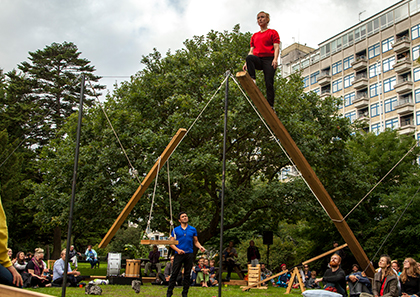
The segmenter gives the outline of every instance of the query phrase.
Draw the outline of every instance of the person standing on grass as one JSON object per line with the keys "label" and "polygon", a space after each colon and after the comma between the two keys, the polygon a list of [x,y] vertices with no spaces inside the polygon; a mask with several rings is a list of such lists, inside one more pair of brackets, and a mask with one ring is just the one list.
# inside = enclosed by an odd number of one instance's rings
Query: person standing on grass
{"label": "person standing on grass", "polygon": [[173,266],[173,270],[169,281],[169,285],[167,291],[167,296],[169,297],[173,295],[173,290],[175,286],[176,281],[182,265],[184,266],[184,271],[187,273],[184,273],[182,297],[188,296],[188,292],[190,284],[190,272],[192,268],[194,258],[193,247],[196,246],[201,252],[205,252],[206,250],[199,242],[198,240],[196,228],[188,225],[188,216],[185,211],[178,214],[178,220],[181,225],[177,227],[172,231],[170,240],[178,240],[178,245],[171,245],[171,248],[175,250],[175,253]]}

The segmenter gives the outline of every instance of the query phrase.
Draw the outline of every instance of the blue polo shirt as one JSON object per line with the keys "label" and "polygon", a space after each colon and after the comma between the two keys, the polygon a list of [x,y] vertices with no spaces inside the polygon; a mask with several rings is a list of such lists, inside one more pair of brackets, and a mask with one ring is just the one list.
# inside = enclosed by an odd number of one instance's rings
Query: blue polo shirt
{"label": "blue polo shirt", "polygon": [[179,243],[176,247],[182,250],[186,253],[193,253],[193,244],[194,244],[193,240],[194,236],[197,236],[197,232],[195,228],[189,225],[187,225],[186,229],[184,229],[180,226],[177,227],[172,231],[171,236],[175,238]]}

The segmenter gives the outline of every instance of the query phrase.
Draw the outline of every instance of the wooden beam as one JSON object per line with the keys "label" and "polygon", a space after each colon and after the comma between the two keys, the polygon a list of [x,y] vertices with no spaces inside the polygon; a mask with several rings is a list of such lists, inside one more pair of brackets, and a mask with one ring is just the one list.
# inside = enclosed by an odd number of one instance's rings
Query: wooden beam
{"label": "wooden beam", "polygon": [[247,72],[242,71],[237,73],[237,78],[252,100],[255,105],[283,146],[309,185],[335,225],[341,235],[351,250],[360,266],[363,270],[367,267],[366,274],[371,277],[374,277],[374,269],[363,249],[356,238],[333,201],[326,190],[288,132],[276,115],[260,91]]}
{"label": "wooden beam", "polygon": [[99,245],[99,248],[105,248],[109,243],[135,206],[139,200],[151,183],[156,176],[158,172],[158,167],[161,169],[172,153],[185,135],[188,130],[181,128],[177,132],[163,152],[160,157],[160,161],[158,159],[143,181],[139,187],[118,217],[103,239]]}
{"label": "wooden beam", "polygon": [[286,270],[271,276],[263,280],[256,283],[254,283],[251,285],[246,286],[242,288],[242,291],[245,291],[251,289],[253,287],[266,282],[279,276],[288,272],[290,271],[288,270]]}
{"label": "wooden beam", "polygon": [[302,263],[302,265],[305,265],[317,260],[335,252],[348,246],[347,243],[328,251],[315,257],[308,260]]}
{"label": "wooden beam", "polygon": [[52,295],[44,294],[37,292],[29,291],[31,290],[22,289],[15,287],[3,285],[0,285],[0,296],[5,297],[53,297]]}
{"label": "wooden beam", "polygon": [[178,240],[141,240],[141,244],[148,245],[178,245]]}

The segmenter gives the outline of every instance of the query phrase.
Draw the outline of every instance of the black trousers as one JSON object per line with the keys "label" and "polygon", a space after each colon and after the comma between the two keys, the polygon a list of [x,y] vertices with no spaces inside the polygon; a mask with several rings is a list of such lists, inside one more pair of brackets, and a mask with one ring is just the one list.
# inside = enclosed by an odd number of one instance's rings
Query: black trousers
{"label": "black trousers", "polygon": [[187,254],[175,254],[174,258],[172,274],[171,275],[167,292],[167,296],[172,296],[175,285],[183,264],[184,270],[183,287],[182,296],[185,297],[187,296],[191,280],[190,281],[190,276],[193,264],[194,256],[192,252]]}
{"label": "black trousers", "polygon": [[254,79],[256,78],[255,70],[263,70],[265,81],[266,86],[267,100],[272,108],[274,104],[274,77],[276,69],[271,65],[274,57],[260,57],[252,55],[248,55],[246,58],[247,69],[250,76]]}
{"label": "black trousers", "polygon": [[[73,287],[76,287],[78,283],[82,280],[83,280],[83,277],[79,276],[75,277],[74,275],[67,275],[67,283],[71,283],[69,284]],[[65,278],[61,277],[53,281],[53,283],[58,285],[62,285],[63,279]]]}

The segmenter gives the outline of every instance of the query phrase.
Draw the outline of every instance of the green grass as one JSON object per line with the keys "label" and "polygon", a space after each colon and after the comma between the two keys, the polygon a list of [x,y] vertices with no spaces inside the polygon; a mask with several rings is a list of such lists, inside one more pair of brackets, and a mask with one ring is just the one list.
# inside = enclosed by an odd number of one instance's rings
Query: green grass
{"label": "green grass", "polygon": [[[167,286],[153,286],[150,284],[146,284],[142,286],[139,294],[136,294],[129,285],[124,286],[120,285],[100,285],[103,291],[102,296],[124,297],[135,296],[159,297],[166,296]],[[278,288],[269,286],[267,290],[253,289],[247,292],[242,292],[239,286],[224,286],[222,289],[222,296],[242,297],[251,296],[276,296],[283,295],[285,291],[285,288]],[[194,297],[207,297],[218,296],[218,287],[207,288],[195,287],[191,287],[189,291],[189,296]],[[30,290],[59,297],[61,296],[62,288],[40,288],[38,289],[30,289]],[[66,288],[66,296],[69,297],[85,296],[85,288]],[[300,289],[293,289],[290,294],[284,296],[300,296],[301,294]],[[173,296],[181,296],[182,288],[180,287],[176,287]]]}

